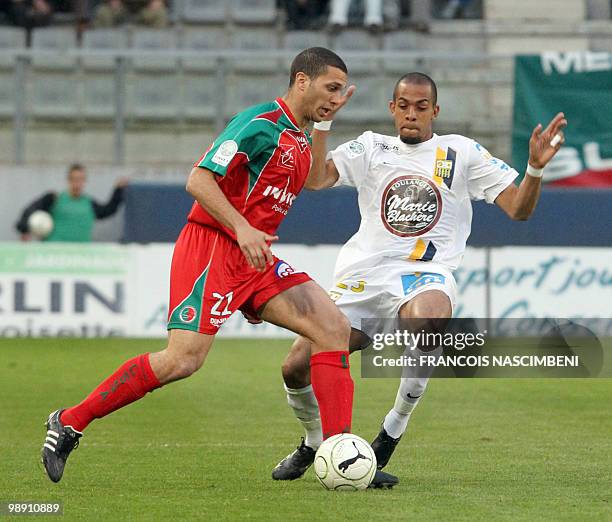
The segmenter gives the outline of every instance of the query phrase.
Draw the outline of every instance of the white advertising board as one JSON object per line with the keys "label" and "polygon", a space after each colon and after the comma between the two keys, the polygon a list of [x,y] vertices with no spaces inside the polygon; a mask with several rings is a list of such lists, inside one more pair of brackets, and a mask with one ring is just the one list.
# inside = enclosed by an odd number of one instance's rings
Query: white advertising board
{"label": "white advertising board", "polygon": [[[105,337],[109,336],[162,337],[166,335],[166,324],[172,244],[153,245],[0,243],[0,337],[51,336]],[[551,317],[568,318],[612,316],[612,248],[555,248],[508,247],[492,249],[468,249],[461,266],[455,273],[459,294],[455,316],[460,317]],[[306,271],[325,289],[331,286],[334,266],[339,246],[278,245],[274,249],[276,255],[298,269]],[[251,326],[237,313],[221,328],[220,337],[293,337],[289,331],[267,324]]]}

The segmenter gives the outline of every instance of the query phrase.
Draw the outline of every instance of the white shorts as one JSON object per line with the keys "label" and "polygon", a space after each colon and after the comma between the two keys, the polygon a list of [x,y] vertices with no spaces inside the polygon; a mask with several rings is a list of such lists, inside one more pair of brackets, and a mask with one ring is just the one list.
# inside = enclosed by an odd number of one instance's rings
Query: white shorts
{"label": "white shorts", "polygon": [[352,327],[370,336],[381,331],[383,323],[369,320],[362,323],[362,319],[397,319],[400,307],[424,291],[439,290],[445,293],[449,298],[453,310],[456,305],[456,283],[451,271],[439,266],[428,266],[426,271],[415,271],[414,265],[399,261],[360,270],[338,278],[329,292],[330,297],[348,318]]}

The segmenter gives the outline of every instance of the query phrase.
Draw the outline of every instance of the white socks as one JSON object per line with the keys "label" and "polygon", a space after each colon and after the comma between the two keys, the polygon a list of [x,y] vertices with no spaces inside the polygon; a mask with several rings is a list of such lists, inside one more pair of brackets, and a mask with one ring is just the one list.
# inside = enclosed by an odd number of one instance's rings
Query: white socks
{"label": "white socks", "polygon": [[[406,431],[411,413],[418,403],[426,388],[429,379],[425,377],[412,377],[401,379],[394,406],[384,419],[383,426],[389,436],[397,439]],[[298,389],[289,388],[285,385],[288,403],[305,430],[305,445],[317,450],[322,441],[322,430],[318,404],[311,385]]]}
{"label": "white socks", "polygon": [[385,430],[390,437],[397,439],[406,431],[411,413],[418,403],[427,386],[428,377],[412,377],[410,378],[402,378],[400,384],[394,405],[385,418],[383,424]]}
{"label": "white socks", "polygon": [[293,410],[297,418],[305,429],[305,445],[310,447],[316,450],[322,444],[323,437],[319,409],[318,404],[311,385],[298,389],[288,388],[285,384],[285,390],[287,394],[287,400],[289,405]]}

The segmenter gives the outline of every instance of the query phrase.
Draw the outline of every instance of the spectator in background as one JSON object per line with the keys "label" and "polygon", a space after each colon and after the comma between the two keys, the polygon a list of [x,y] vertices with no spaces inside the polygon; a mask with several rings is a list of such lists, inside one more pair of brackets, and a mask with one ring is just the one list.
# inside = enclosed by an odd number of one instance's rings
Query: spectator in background
{"label": "spectator in background", "polygon": [[287,30],[300,30],[319,29],[321,26],[320,19],[327,5],[327,0],[286,0],[283,2],[287,15]]}
{"label": "spectator in background", "polygon": [[96,11],[93,25],[97,28],[103,28],[119,26],[129,22],[155,28],[164,28],[168,26],[168,12],[164,0],[107,0],[100,5]]}
{"label": "spectator in background", "polygon": [[[365,10],[364,24],[371,32],[376,32],[382,29],[383,25],[383,0],[364,0]],[[348,24],[348,18],[350,6],[352,0],[331,0],[331,5],[329,21],[329,25],[332,31],[336,31],[346,27]]]}
{"label": "spectator in background", "polygon": [[82,192],[86,182],[86,175],[85,168],[79,164],[74,164],[69,167],[67,178],[68,185],[66,190],[59,193],[51,192],[46,193],[26,207],[16,225],[16,229],[21,235],[21,240],[26,241],[31,239],[28,228],[28,219],[32,213],[38,210],[43,210],[50,213],[54,222],[53,232],[44,240],[49,241],[90,242],[94,223],[96,219],[102,219],[112,216],[117,210],[123,199],[124,189],[128,183],[127,179],[123,178],[118,181],[110,199],[106,204],[101,204]]}
{"label": "spectator in background", "polygon": [[472,0],[448,0],[445,7],[441,10],[441,18],[446,19],[453,19],[462,18],[464,14],[465,8],[470,4]]}
{"label": "spectator in background", "polygon": [[45,26],[49,25],[53,16],[53,6],[49,0],[7,0],[4,4],[4,8],[7,18],[11,24],[28,29]]}

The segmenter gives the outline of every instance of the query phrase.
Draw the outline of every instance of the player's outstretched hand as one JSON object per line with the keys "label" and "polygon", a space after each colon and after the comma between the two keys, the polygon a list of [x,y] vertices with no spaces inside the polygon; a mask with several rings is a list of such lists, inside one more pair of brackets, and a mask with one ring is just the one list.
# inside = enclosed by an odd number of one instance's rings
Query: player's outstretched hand
{"label": "player's outstretched hand", "polygon": [[529,164],[533,167],[539,169],[544,168],[557,152],[565,141],[564,135],[562,130],[567,124],[564,114],[561,112],[555,116],[544,130],[542,130],[542,124],[538,124],[533,131],[529,143]]}
{"label": "player's outstretched hand", "polygon": [[353,85],[350,85],[335,107],[326,117],[325,120],[333,120],[336,114],[349,100],[355,91],[357,86]]}
{"label": "player's outstretched hand", "polygon": [[267,266],[273,264],[274,260],[270,247],[271,242],[278,240],[278,236],[272,236],[249,225],[246,225],[236,230],[237,241],[250,266],[261,272],[265,270]]}

